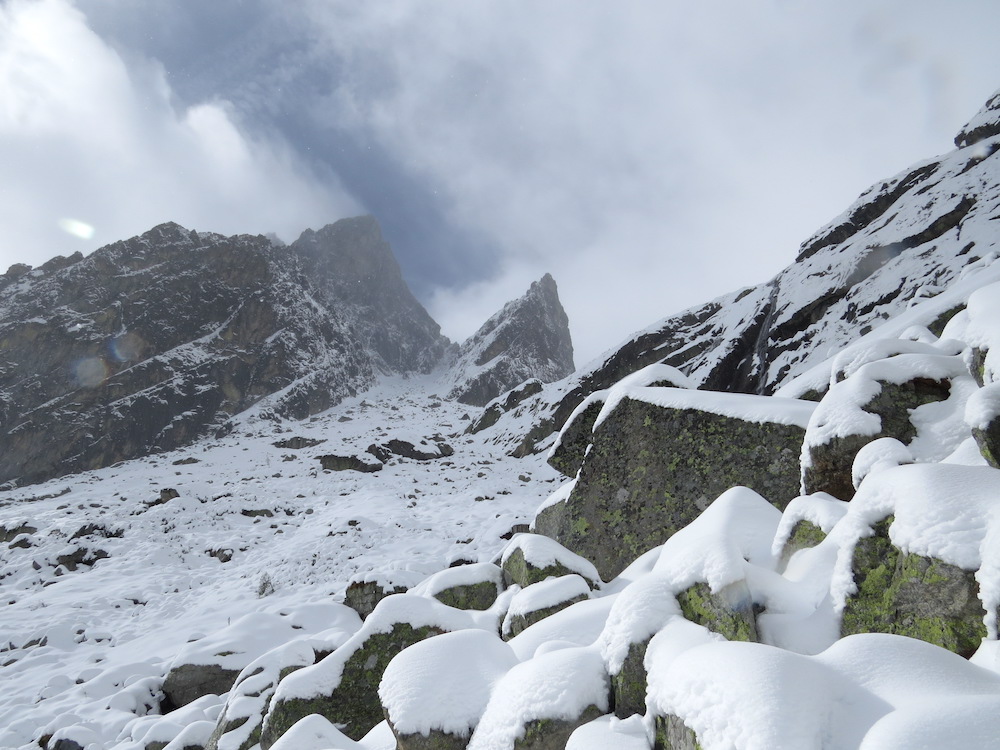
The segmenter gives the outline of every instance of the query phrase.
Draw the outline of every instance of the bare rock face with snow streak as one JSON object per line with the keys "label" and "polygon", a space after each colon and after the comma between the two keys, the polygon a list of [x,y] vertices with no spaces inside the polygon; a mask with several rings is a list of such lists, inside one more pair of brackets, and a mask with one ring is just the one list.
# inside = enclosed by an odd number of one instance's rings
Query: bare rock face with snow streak
{"label": "bare rock face with snow streak", "polygon": [[484,406],[493,399],[530,378],[536,378],[546,383],[562,379],[574,371],[572,343],[567,316],[560,303],[556,284],[551,275],[546,274],[538,281],[533,283],[523,297],[507,304],[462,345],[458,359],[452,369],[450,398],[475,406]]}
{"label": "bare rock face with snow streak", "polygon": [[280,391],[272,409],[278,414],[302,419],[370,386],[379,372],[429,371],[440,359],[449,343],[406,287],[395,260],[373,217],[358,217],[305,233],[289,247],[277,247],[264,236],[229,236],[191,231],[172,223],[160,225],[142,235],[101,248],[88,257],[58,258],[33,271],[17,267],[0,278],[0,482],[32,482],[180,446],[203,434],[223,428],[229,417]]}

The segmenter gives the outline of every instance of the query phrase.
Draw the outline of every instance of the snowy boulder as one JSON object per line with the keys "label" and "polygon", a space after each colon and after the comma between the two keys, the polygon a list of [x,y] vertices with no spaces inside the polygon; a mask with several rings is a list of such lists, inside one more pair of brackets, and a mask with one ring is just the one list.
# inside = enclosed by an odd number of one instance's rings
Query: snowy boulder
{"label": "snowy boulder", "polygon": [[604,579],[613,578],[633,559],[661,543],[694,520],[715,497],[736,484],[753,488],[780,509],[798,494],[798,459],[806,425],[816,404],[792,399],[669,388],[641,388],[620,390],[605,404],[594,430],[593,443],[566,504],[560,543],[593,561]]}
{"label": "snowy boulder", "polygon": [[544,580],[549,577],[560,577],[574,572],[585,579],[591,587],[595,587],[601,580],[594,565],[586,559],[564,547],[550,538],[536,534],[516,534],[504,550],[501,557],[501,566],[508,579],[524,588]]}
{"label": "snowy boulder", "polygon": [[663,364],[652,364],[632,373],[616,383],[613,389],[594,392],[579,405],[565,422],[548,455],[548,463],[566,476],[574,477],[580,469],[593,438],[593,429],[606,401],[613,392],[635,387],[658,387],[695,388],[694,382],[677,368]]}
{"label": "snowy boulder", "polygon": [[891,468],[866,477],[846,514],[825,543],[839,546],[831,587],[835,607],[842,611],[841,634],[868,632],[893,633],[926,641],[967,657],[976,651],[988,631],[984,620],[988,610],[993,624],[998,591],[998,568],[991,535],[999,499],[1000,472],[989,467],[942,464],[915,464]]}
{"label": "snowy boulder", "polygon": [[503,589],[503,571],[497,566],[490,563],[474,563],[454,567],[436,573],[409,591],[413,594],[432,597],[447,605],[458,609],[479,610],[488,610],[494,603],[498,595]]}
{"label": "snowy boulder", "polygon": [[894,519],[890,516],[874,525],[872,535],[858,540],[853,552],[851,568],[857,592],[846,599],[840,632],[843,636],[860,633],[890,633],[912,637],[935,644],[966,657],[974,654],[987,634],[983,620],[985,613],[980,598],[975,573],[934,558],[903,552],[891,544],[889,531]]}
{"label": "snowy boulder", "polygon": [[242,669],[279,643],[290,640],[298,635],[291,619],[266,613],[253,613],[245,616],[213,635],[188,643],[176,656],[163,683],[163,691],[168,707],[175,708],[187,705],[196,699],[209,694],[223,695],[228,692]]}
{"label": "snowy boulder", "polygon": [[272,747],[276,750],[325,750],[332,748],[339,750],[361,750],[361,746],[342,733],[335,725],[320,715],[313,714],[303,718],[294,724]]}
{"label": "snowy boulder", "polygon": [[487,706],[468,744],[468,750],[560,750],[564,748],[571,733],[578,727],[606,713],[610,705],[609,683],[602,659],[596,650],[588,648],[565,648],[538,655],[513,667],[496,683]]}
{"label": "snowy boulder", "polygon": [[550,578],[531,585],[521,590],[512,598],[501,629],[503,637],[507,639],[517,635],[530,626],[578,602],[589,598],[591,589],[587,581],[575,573],[555,578]]}
{"label": "snowy boulder", "polygon": [[482,630],[466,630],[446,634],[420,642],[404,650],[388,664],[379,687],[379,696],[400,750],[463,750],[487,706],[493,684],[519,662],[510,647],[493,634]]}
{"label": "snowy boulder", "polygon": [[433,599],[404,594],[384,598],[350,640],[318,663],[293,672],[280,682],[272,700],[261,734],[261,747],[266,750],[294,724],[308,714],[318,713],[342,728],[343,732],[353,739],[361,739],[370,729],[384,719],[377,692],[379,683],[389,662],[405,648],[434,635],[477,626],[477,622],[468,613],[448,607]]}
{"label": "snowy boulder", "polygon": [[971,396],[966,406],[966,420],[983,457],[990,466],[1000,469],[1000,381],[985,386]]}
{"label": "snowy boulder", "polygon": [[565,750],[604,750],[609,747],[618,750],[650,750],[650,745],[644,725],[639,717],[633,717],[623,721],[619,720],[613,716],[600,717],[577,728],[569,737]]}
{"label": "snowy boulder", "polygon": [[826,492],[844,501],[850,500],[855,492],[853,468],[855,459],[861,449],[874,440],[887,437],[894,438],[909,448],[915,460],[936,461],[945,457],[969,434],[962,420],[967,399],[976,388],[961,357],[942,354],[900,354],[883,360],[866,363],[840,382],[833,383],[809,422],[802,450],[802,494]]}
{"label": "snowy boulder", "polygon": [[793,500],[784,511],[772,545],[772,552],[779,560],[778,566],[780,570],[784,569],[793,555],[800,550],[812,548],[820,544],[832,530],[836,524],[847,512],[848,504],[826,493],[817,493],[813,495],[801,496]]}
{"label": "snowy boulder", "polygon": [[362,619],[366,619],[380,601],[390,595],[403,593],[422,579],[421,574],[411,571],[372,571],[353,577],[346,588],[344,604],[357,612]]}

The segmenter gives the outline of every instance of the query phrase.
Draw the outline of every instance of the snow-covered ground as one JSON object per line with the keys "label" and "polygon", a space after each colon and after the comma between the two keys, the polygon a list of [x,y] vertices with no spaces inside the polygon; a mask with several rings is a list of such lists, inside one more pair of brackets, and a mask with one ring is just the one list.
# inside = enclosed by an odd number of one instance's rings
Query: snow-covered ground
{"label": "snow-covered ground", "polygon": [[[393,379],[306,422],[277,422],[259,417],[260,409],[242,416],[229,436],[201,441],[185,449],[0,494],[0,526],[11,531],[25,525],[36,529],[0,545],[0,666],[0,748],[33,746],[38,737],[75,724],[90,728],[96,747],[112,747],[170,666],[172,659],[191,642],[229,627],[228,642],[242,644],[242,664],[293,637],[329,629],[349,581],[356,575],[396,571],[411,582],[447,567],[455,558],[488,561],[498,554],[513,524],[529,522],[535,509],[562,481],[540,456],[513,461],[482,437],[462,434],[477,410],[438,398],[439,381],[429,378]],[[394,457],[377,473],[323,471],[319,455],[366,455],[367,446],[397,438],[417,444],[436,435],[454,449],[454,456],[425,461]],[[273,444],[293,438],[324,441],[306,449],[280,448]],[[58,559],[82,549],[87,560],[71,571]],[[201,709],[212,722],[221,707],[221,699]],[[161,491],[169,489],[178,495],[161,503]]]}

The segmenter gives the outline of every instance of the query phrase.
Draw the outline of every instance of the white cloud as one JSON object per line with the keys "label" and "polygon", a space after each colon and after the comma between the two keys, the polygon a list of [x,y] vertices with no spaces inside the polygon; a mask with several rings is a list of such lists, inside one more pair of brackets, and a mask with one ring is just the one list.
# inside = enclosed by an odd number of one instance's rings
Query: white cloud
{"label": "white cloud", "polygon": [[[461,306],[520,295],[528,275],[555,274],[584,360],[655,319],[739,287],[764,280],[794,259],[798,243],[843,209],[869,184],[949,146],[950,136],[997,84],[973,92],[967,112],[955,113],[953,103],[973,90],[946,71],[968,35],[983,35],[952,20],[974,1],[944,8],[928,2],[891,0],[830,6],[732,0],[711,3],[443,2],[427,5],[398,0],[362,5],[323,1],[309,5],[321,43],[342,61],[325,116],[372,139],[449,202],[451,221],[484,233],[504,251],[500,274],[470,290],[440,291],[432,305],[436,314],[464,333],[470,326]],[[998,60],[993,44],[965,57],[964,65]]]}
{"label": "white cloud", "polygon": [[[193,228],[231,233],[275,232],[292,238],[308,225],[316,226],[359,211],[356,204],[328,180],[323,186],[280,138],[248,134],[225,101],[211,101],[176,112],[164,73],[154,60],[126,65],[118,54],[89,29],[83,15],[65,0],[13,0],[0,6],[0,224],[5,229],[0,252],[0,272],[14,261],[38,264],[57,254],[91,250],[107,242],[131,236],[169,219]],[[67,232],[68,221],[92,230]]]}

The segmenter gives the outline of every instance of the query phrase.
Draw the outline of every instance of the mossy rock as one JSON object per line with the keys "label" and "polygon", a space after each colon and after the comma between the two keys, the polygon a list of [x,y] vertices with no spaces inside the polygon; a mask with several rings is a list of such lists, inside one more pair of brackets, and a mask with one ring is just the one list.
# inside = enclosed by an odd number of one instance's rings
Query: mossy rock
{"label": "mossy rock", "polygon": [[500,590],[497,583],[492,581],[484,581],[477,583],[454,586],[437,592],[434,596],[437,600],[456,609],[484,611],[490,608],[496,600]]}
{"label": "mossy rock", "polygon": [[691,408],[666,408],[625,397],[593,433],[593,444],[566,504],[566,516],[556,540],[594,563],[602,580],[611,580],[639,555],[660,544],[693,521],[718,496],[735,485],[749,486],[782,510],[799,492],[799,458],[805,430],[800,426],[746,421]]}
{"label": "mossy rock", "polygon": [[800,519],[794,525],[791,532],[782,549],[780,557],[779,570],[784,570],[792,556],[799,551],[817,546],[826,538],[826,534],[820,527],[805,519]]}
{"label": "mossy rock", "polygon": [[702,745],[698,742],[694,731],[685,725],[682,720],[672,714],[665,716],[656,716],[654,724],[654,750],[702,750]]}
{"label": "mossy rock", "polygon": [[946,400],[950,394],[950,381],[915,378],[901,384],[881,382],[881,391],[860,409],[878,416],[881,421],[881,429],[874,435],[849,435],[833,438],[826,443],[807,447],[809,459],[802,472],[802,494],[826,492],[843,501],[851,500],[855,492],[852,473],[854,459],[862,447],[879,438],[891,437],[908,446],[918,433],[910,418],[911,411],[925,404]]}
{"label": "mossy rock", "polygon": [[577,415],[564,425],[560,434],[559,441],[548,458],[548,464],[570,478],[575,477],[583,464],[587,449],[591,444],[593,436],[593,428],[599,414],[604,405],[604,400],[595,400],[587,406]]}
{"label": "mossy rock", "polygon": [[[550,577],[559,577],[570,574],[580,574],[579,571],[569,569],[557,561],[550,565],[542,567],[533,564],[525,559],[524,553],[521,548],[516,548],[501,565],[506,578],[524,588],[528,586],[545,580]],[[596,581],[587,580],[591,587],[595,587]]]}
{"label": "mossy rock", "polygon": [[738,581],[713,594],[706,583],[697,583],[677,595],[677,601],[685,618],[723,636],[730,641],[759,642],[754,604],[745,582]]}
{"label": "mossy rock", "polygon": [[596,705],[589,705],[575,720],[553,719],[538,719],[527,722],[524,728],[524,736],[514,741],[514,750],[564,750],[570,736],[575,729],[603,715],[602,711]]}
{"label": "mossy rock", "polygon": [[985,429],[976,427],[972,428],[972,434],[979,448],[980,452],[989,465],[995,468],[1000,468],[1000,416],[996,416],[990,421]]}
{"label": "mossy rock", "polygon": [[875,525],[873,536],[857,540],[852,560],[852,571],[858,592],[846,599],[841,626],[841,636],[871,632],[890,633],[920,639],[947,649],[967,658],[976,651],[987,634],[983,620],[985,612],[980,599],[975,573],[933,558],[902,552],[892,545],[888,532],[893,520],[891,516]]}
{"label": "mossy rock", "polygon": [[536,514],[532,524],[533,532],[555,539],[564,534],[567,517],[566,508],[567,500],[562,500],[555,503],[548,505]]}
{"label": "mossy rock", "polygon": [[273,702],[261,735],[261,748],[266,750],[300,719],[311,714],[319,714],[340,728],[343,733],[355,740],[359,740],[384,718],[377,691],[380,680],[389,662],[404,649],[431,636],[440,634],[445,631],[432,626],[414,627],[407,623],[395,623],[389,632],[372,634],[364,642],[345,662],[339,682],[328,695],[318,695],[308,698],[279,699]]}
{"label": "mossy rock", "polygon": [[587,595],[582,594],[549,607],[542,608],[510,617],[506,629],[503,635],[504,640],[508,640],[514,637],[532,625],[545,619],[561,611],[574,604],[588,599]]}
{"label": "mossy rock", "polygon": [[621,719],[625,719],[635,714],[644,714],[646,710],[646,696],[648,685],[648,677],[644,665],[644,658],[652,636],[642,641],[630,644],[629,649],[621,669],[615,674],[611,676],[611,681],[614,698],[614,714]]}
{"label": "mossy rock", "polygon": [[349,585],[346,590],[344,604],[357,612],[362,619],[367,618],[381,600],[391,595],[407,592],[407,586],[396,586],[387,588],[374,581],[357,581]]}

